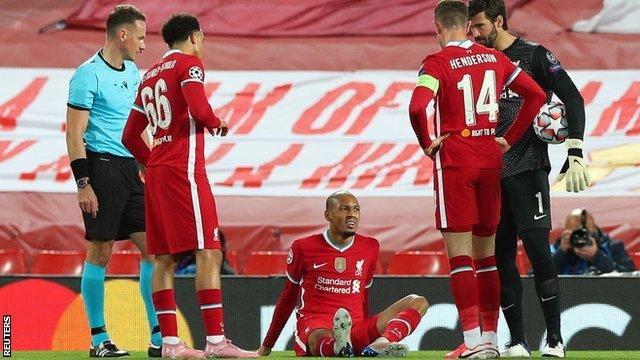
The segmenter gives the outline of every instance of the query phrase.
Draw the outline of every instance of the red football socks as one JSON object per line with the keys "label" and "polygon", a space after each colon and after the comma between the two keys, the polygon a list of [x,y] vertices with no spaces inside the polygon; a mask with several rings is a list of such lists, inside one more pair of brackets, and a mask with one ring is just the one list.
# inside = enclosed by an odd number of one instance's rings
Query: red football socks
{"label": "red football socks", "polygon": [[481,341],[481,335],[479,323],[478,289],[475,275],[473,270],[471,257],[467,256],[457,256],[449,259],[451,273],[450,271],[452,293],[458,310],[464,336],[466,346],[471,349],[479,345]]}
{"label": "red football socks", "polygon": [[158,319],[161,331],[163,337],[178,337],[177,326],[176,307],[174,293],[173,289],[166,289],[152,293],[152,299]]}
{"label": "red football socks", "polygon": [[475,276],[473,270],[471,257],[467,256],[457,256],[449,260],[451,271],[451,287],[453,295],[461,320],[463,331],[469,330],[479,326],[478,290]]}
{"label": "red football socks", "polygon": [[495,257],[492,256],[481,259],[474,260],[478,287],[478,298],[480,313],[482,332],[488,331],[497,332],[497,327],[499,314],[500,298],[500,283],[499,276],[497,271]]}
{"label": "red football socks", "polygon": [[400,312],[392,319],[388,322],[381,336],[386,338],[391,342],[399,342],[414,331],[418,325],[421,319],[420,313],[416,309],[409,308]]}
{"label": "red football socks", "polygon": [[316,345],[316,349],[315,349],[317,356],[324,357],[331,357],[335,356],[334,351],[334,345],[335,341],[333,337],[327,336],[322,336],[318,341]]}
{"label": "red football socks", "polygon": [[217,336],[224,335],[224,326],[222,302],[221,291],[220,289],[204,289],[197,292],[198,303],[199,303],[203,318],[206,336]]}

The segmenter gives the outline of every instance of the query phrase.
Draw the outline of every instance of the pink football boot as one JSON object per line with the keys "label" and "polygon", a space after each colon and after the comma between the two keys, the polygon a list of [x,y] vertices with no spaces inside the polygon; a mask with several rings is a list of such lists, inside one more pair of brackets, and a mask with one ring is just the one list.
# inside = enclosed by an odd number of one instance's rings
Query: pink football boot
{"label": "pink football boot", "polygon": [[187,346],[184,342],[181,342],[177,344],[168,344],[164,343],[162,346],[162,358],[206,358],[205,353],[201,350],[193,349]]}
{"label": "pink football boot", "polygon": [[241,349],[235,345],[229,340],[225,338],[221,342],[215,343],[207,342],[204,352],[207,357],[226,358],[254,358],[259,357],[257,353],[253,351],[249,351]]}

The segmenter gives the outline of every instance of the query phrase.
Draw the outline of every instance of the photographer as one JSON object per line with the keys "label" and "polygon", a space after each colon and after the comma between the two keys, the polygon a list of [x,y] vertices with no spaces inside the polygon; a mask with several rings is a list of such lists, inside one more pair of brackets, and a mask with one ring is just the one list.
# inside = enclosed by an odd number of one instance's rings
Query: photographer
{"label": "photographer", "polygon": [[553,260],[558,274],[565,275],[577,275],[610,273],[614,271],[621,272],[630,272],[636,269],[634,264],[625,249],[623,243],[612,239],[595,225],[593,215],[584,209],[575,209],[566,218],[564,230],[561,235],[553,246]]}

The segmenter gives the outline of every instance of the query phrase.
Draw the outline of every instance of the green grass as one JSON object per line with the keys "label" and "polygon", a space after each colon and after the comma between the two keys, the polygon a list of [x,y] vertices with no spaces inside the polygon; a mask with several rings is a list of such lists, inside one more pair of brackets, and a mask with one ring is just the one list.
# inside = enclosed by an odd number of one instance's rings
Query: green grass
{"label": "green grass", "polygon": [[[568,359],[640,359],[640,351],[570,351],[566,354]],[[17,359],[50,359],[54,360],[61,359],[77,359],[88,358],[88,352],[64,352],[60,351],[54,352],[26,352],[13,352],[12,358]],[[446,351],[421,351],[419,352],[411,352],[409,356],[411,358],[433,360],[442,358]],[[270,360],[287,359],[291,359],[295,357],[292,351],[274,352],[267,358]],[[128,359],[146,359],[146,352],[132,352],[132,356]],[[541,358],[539,352],[535,352],[533,358]]]}

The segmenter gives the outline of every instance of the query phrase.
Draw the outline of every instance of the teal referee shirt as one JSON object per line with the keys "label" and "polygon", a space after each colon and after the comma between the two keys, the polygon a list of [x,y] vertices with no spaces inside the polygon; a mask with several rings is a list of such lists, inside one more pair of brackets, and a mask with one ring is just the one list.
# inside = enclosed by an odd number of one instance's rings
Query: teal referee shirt
{"label": "teal referee shirt", "polygon": [[107,63],[100,51],[78,67],[71,79],[69,85],[68,106],[75,109],[89,111],[88,125],[84,135],[84,139],[87,149],[94,152],[110,154],[125,157],[134,157],[121,143],[122,133],[136,95],[138,86],[141,78],[137,67],[134,62],[126,60],[120,70]]}

